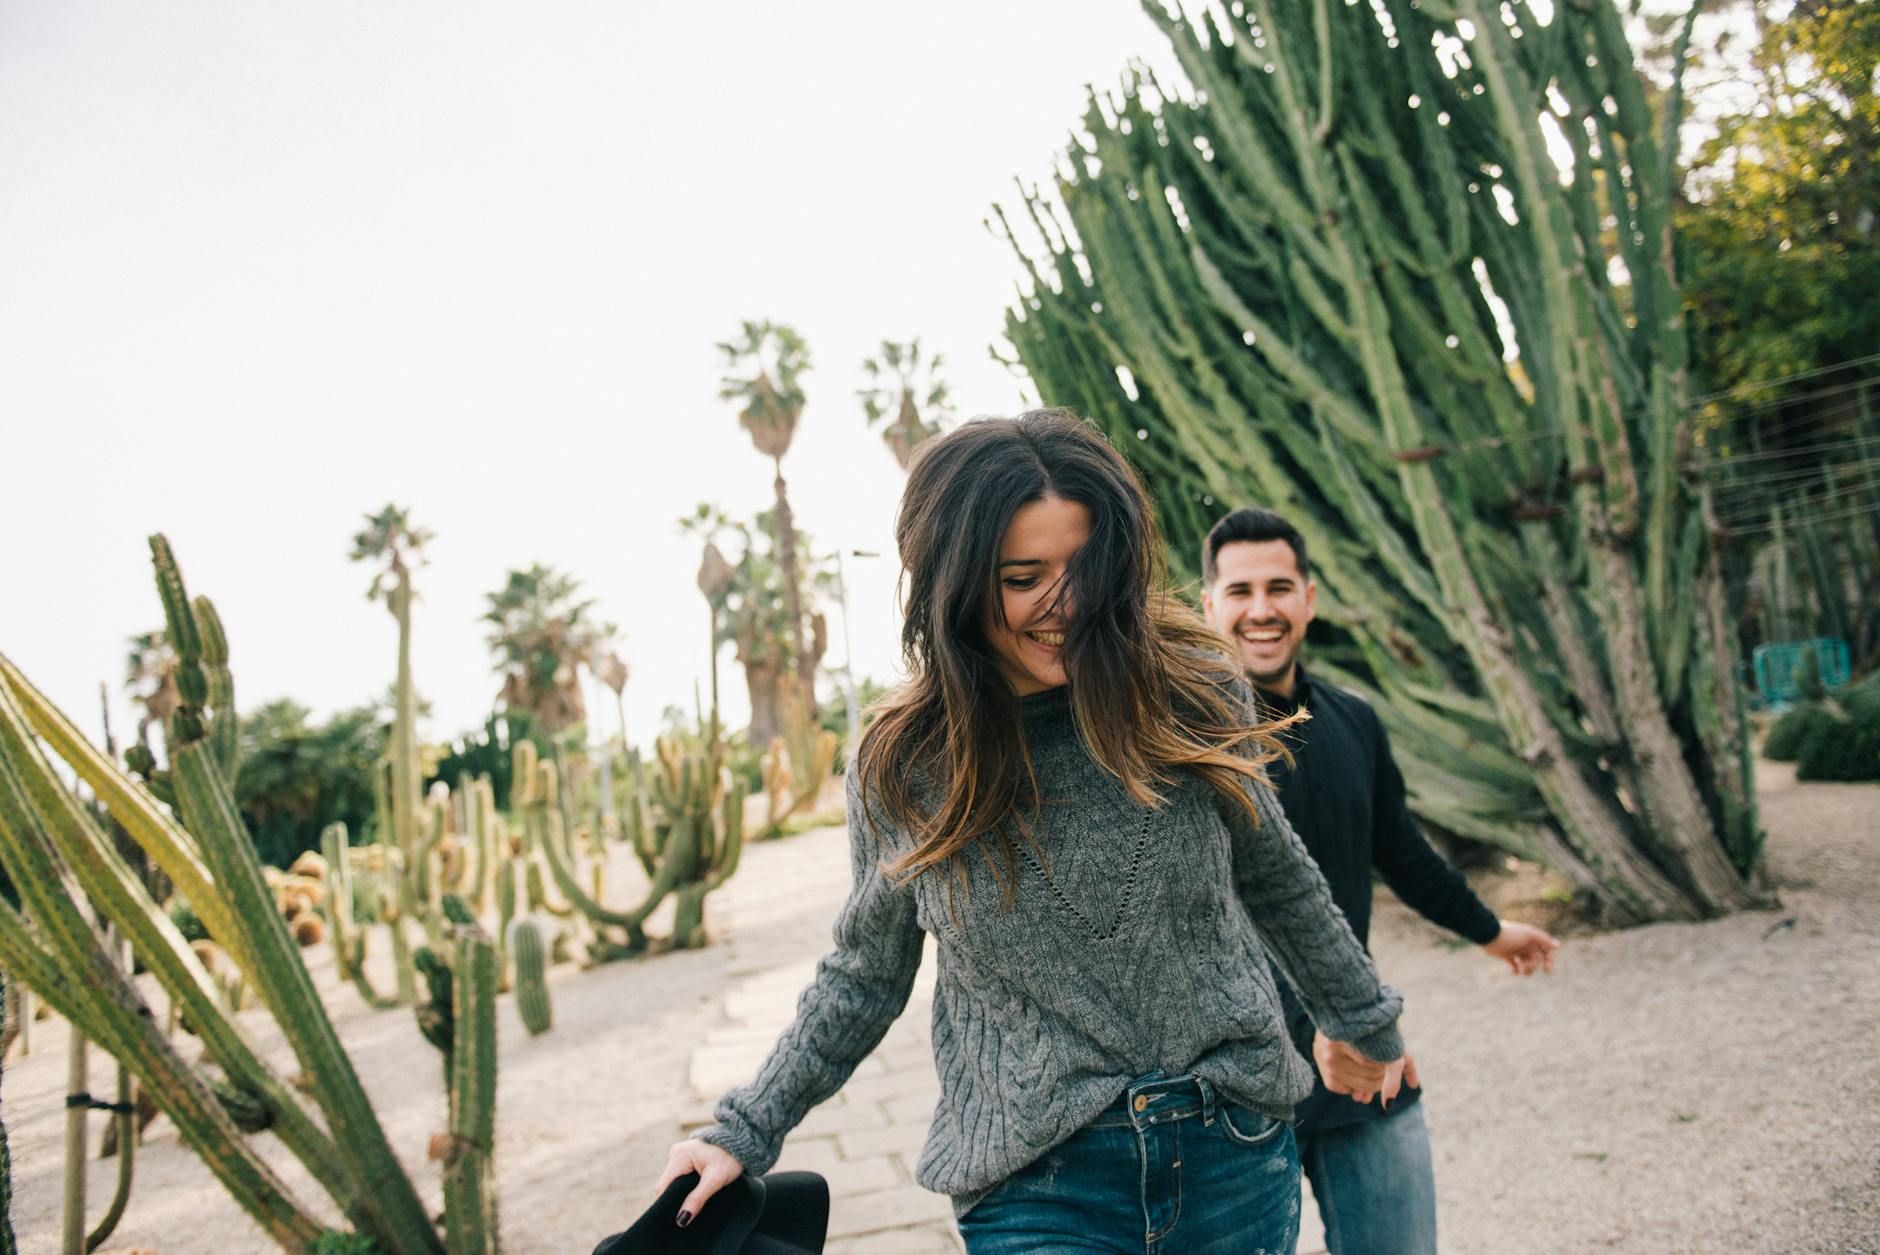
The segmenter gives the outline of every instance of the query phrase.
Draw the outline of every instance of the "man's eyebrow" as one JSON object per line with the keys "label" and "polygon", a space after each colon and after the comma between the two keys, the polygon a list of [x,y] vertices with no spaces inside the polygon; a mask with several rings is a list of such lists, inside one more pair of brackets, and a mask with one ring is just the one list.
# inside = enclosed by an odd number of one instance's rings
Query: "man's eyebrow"
{"label": "man's eyebrow", "polygon": [[999,569],[1016,566],[1040,566],[1044,565],[1043,559],[1014,559],[1001,561],[998,565]]}

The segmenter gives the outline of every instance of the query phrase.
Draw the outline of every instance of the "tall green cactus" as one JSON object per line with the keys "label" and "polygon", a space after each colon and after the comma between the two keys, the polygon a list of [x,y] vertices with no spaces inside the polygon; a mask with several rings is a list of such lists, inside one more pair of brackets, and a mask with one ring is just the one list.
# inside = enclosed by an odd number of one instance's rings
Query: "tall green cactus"
{"label": "tall green cactus", "polygon": [[[150,545],[177,663],[180,704],[168,723],[171,780],[180,826],[135,782],[90,746],[11,664],[0,659],[0,855],[20,884],[34,919],[31,929],[10,909],[0,910],[0,958],[91,1038],[132,1069],[195,1150],[271,1236],[289,1249],[305,1249],[321,1231],[252,1149],[209,1084],[177,1055],[73,903],[86,896],[120,929],[168,995],[178,1003],[249,1106],[266,1107],[274,1130],[359,1229],[400,1253],[441,1249],[424,1207],[393,1154],[276,905],[239,814],[216,742],[218,721],[234,714],[221,633],[206,602],[191,603],[167,544],[159,535]],[[40,739],[72,767],[114,817],[175,882],[281,1027],[324,1118],[324,1129],[258,1056],[222,1005],[215,984],[86,809],[77,803],[39,749]]]}
{"label": "tall green cactus", "polygon": [[[10,1152],[3,1118],[0,1118],[0,1255],[16,1255],[17,1249],[16,1239],[11,1222],[12,1189]],[[0,971],[0,1005],[4,1004],[7,991],[7,977]]]}
{"label": "tall green cactus", "polygon": [[516,1004],[523,1023],[531,1035],[540,1035],[552,1026],[552,1007],[546,981],[547,951],[539,925],[532,919],[526,917],[515,921],[510,932],[509,946],[514,962]]}
{"label": "tall green cactus", "polygon": [[668,894],[677,896],[671,947],[678,949],[701,947],[709,941],[704,918],[704,900],[735,872],[742,852],[745,785],[725,771],[715,712],[704,737],[662,737],[658,744],[658,763],[649,781],[653,813],[649,842],[653,860],[653,880],[643,904],[632,913],[634,933]]}
{"label": "tall green cactus", "polygon": [[326,912],[336,968],[341,977],[350,980],[368,1005],[382,1010],[400,1005],[398,996],[381,994],[372,984],[365,970],[368,932],[354,916],[355,886],[352,852],[345,823],[334,822],[322,830],[322,853],[327,865],[327,893]]}
{"label": "tall green cactus", "polygon": [[137,898],[128,869],[41,755],[10,689],[0,692],[0,861],[6,865],[33,920],[30,928],[16,909],[0,899],[0,960],[12,974],[30,984],[81,1033],[130,1067],[177,1127],[186,1142],[270,1237],[292,1250],[306,1247],[321,1229],[234,1124],[203,1076],[185,1061],[161,1031],[142,998],[77,903],[96,888],[109,916],[113,905],[129,903],[123,921],[129,934],[147,939],[158,976],[176,997],[193,997],[191,1013],[226,1020],[206,975],[187,958],[188,948],[153,901]]}
{"label": "tall green cactus", "polygon": [[1309,540],[1322,617],[1337,629],[1312,655],[1317,670],[1372,697],[1391,732],[1419,814],[1434,825],[1550,862],[1622,918],[1689,918],[1749,905],[1759,843],[1734,666],[1737,648],[1701,487],[1688,473],[1686,348],[1668,235],[1677,99],[1667,125],[1654,121],[1611,0],[1532,7],[1524,0],[1377,0],[1371,4],[1250,2],[1188,18],[1145,4],[1175,48],[1186,83],[1160,83],[1138,69],[1115,98],[1094,100],[1054,197],[1026,196],[1023,213],[1043,252],[1014,236],[1032,280],[1006,331],[1043,398],[1092,417],[1146,474],[1181,572],[1193,575],[1212,520],[1237,504],[1263,504],[1290,516]]}
{"label": "tall green cactus", "polygon": [[497,963],[494,945],[479,927],[458,925],[455,929],[452,956],[454,1037],[449,1066],[449,1145],[444,1158],[445,1242],[450,1255],[495,1255],[500,1245],[494,1161],[497,1076],[497,1034],[496,1023]]}
{"label": "tall green cactus", "polygon": [[454,894],[442,904],[449,936],[441,951],[421,946],[414,956],[414,965],[423,976],[430,996],[415,1009],[420,1033],[440,1051],[448,1100],[449,1128],[443,1152],[446,1248],[451,1255],[492,1255],[499,1248],[493,1163],[497,1066],[495,1016],[497,962],[495,946]]}

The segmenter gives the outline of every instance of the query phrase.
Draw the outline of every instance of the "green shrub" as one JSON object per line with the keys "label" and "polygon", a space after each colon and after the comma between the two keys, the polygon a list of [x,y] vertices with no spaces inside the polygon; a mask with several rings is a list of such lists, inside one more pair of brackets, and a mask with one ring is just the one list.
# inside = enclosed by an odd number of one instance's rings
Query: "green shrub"
{"label": "green shrub", "polygon": [[316,1239],[311,1249],[313,1255],[383,1255],[381,1247],[369,1237],[355,1233],[336,1230],[326,1230]]}
{"label": "green shrub", "polygon": [[172,922],[186,941],[191,942],[208,939],[208,934],[201,920],[185,898],[178,895],[172,899],[168,913]]}
{"label": "green shrub", "polygon": [[1814,701],[1802,701],[1793,706],[1780,717],[1766,736],[1762,749],[1763,757],[1772,761],[1787,762],[1797,761],[1801,745],[1815,729],[1831,719],[1821,704]]}
{"label": "green shrub", "polygon": [[1833,781],[1880,781],[1880,688],[1869,683],[1842,689],[1820,707],[1821,716],[1802,733],[1797,749],[1798,779]]}

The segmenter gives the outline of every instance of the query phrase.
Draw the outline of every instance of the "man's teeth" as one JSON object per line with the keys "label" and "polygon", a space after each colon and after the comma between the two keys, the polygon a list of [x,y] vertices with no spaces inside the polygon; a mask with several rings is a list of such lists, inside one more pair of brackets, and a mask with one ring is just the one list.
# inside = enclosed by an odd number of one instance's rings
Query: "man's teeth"
{"label": "man's teeth", "polygon": [[1061,647],[1065,640],[1064,632],[1034,631],[1026,633],[1030,637],[1041,644],[1051,647]]}
{"label": "man's teeth", "polygon": [[1262,643],[1270,643],[1280,641],[1284,636],[1284,629],[1272,628],[1244,629],[1240,634],[1242,638],[1250,641]]}

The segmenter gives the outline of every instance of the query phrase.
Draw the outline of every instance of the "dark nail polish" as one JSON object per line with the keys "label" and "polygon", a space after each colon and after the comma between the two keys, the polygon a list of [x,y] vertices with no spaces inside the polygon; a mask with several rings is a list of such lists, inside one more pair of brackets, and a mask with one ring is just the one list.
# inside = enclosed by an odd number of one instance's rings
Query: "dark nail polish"
{"label": "dark nail polish", "polygon": [[681,1210],[678,1214],[676,1220],[677,1226],[681,1228],[687,1227],[691,1222],[694,1217],[692,1212],[688,1210]]}

